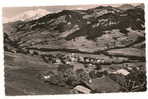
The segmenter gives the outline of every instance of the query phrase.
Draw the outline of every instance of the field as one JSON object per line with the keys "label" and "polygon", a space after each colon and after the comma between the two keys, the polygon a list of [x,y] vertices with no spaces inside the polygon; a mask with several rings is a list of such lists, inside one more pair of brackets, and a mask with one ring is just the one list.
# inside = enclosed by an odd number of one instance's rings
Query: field
{"label": "field", "polygon": [[48,69],[54,68],[52,67],[54,66],[49,65],[44,62],[38,57],[26,56],[22,54],[17,54],[7,53],[6,51],[5,56],[5,81],[6,95],[34,95],[41,94],[39,95],[48,94],[63,94],[68,93],[70,89],[66,88],[64,88],[54,85],[47,84],[38,79],[37,76],[39,72],[46,71]]}

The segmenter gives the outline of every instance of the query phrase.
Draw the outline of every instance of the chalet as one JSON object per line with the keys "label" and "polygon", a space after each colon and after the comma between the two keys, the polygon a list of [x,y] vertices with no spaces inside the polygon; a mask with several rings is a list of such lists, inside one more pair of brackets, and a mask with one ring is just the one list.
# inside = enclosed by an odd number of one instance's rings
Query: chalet
{"label": "chalet", "polygon": [[87,94],[91,93],[91,90],[83,86],[79,85],[77,86],[72,89],[72,93],[76,94],[77,93]]}
{"label": "chalet", "polygon": [[47,75],[43,76],[45,80],[50,79],[51,76],[50,75]]}
{"label": "chalet", "polygon": [[62,61],[60,59],[56,58],[55,61],[54,65],[55,64],[62,64]]}
{"label": "chalet", "polygon": [[92,83],[89,84],[89,86],[91,89],[95,91],[95,93],[104,92],[119,92],[121,88],[121,86],[113,80],[111,79],[107,76],[103,76],[100,78],[92,79]]}
{"label": "chalet", "polygon": [[116,71],[112,73],[115,74],[121,74],[125,76],[126,76],[131,72],[129,72],[125,69],[119,69]]}
{"label": "chalet", "polygon": [[102,61],[100,59],[96,59],[96,63],[100,63]]}

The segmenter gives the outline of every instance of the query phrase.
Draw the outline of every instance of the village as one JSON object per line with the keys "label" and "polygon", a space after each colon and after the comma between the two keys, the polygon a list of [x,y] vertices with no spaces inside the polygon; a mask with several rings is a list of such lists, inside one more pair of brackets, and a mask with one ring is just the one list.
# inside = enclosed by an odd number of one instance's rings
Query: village
{"label": "village", "polygon": [[[21,11],[13,18],[18,20],[8,21],[3,23],[4,47],[4,59],[5,93],[7,95],[46,95],[69,94],[87,94],[119,92],[137,92],[146,91],[147,82],[146,81],[146,58],[145,49],[146,45],[145,30],[145,7],[143,3],[135,4],[120,4],[116,6],[111,4],[102,4],[81,6],[81,5],[58,6],[36,7],[30,7],[32,8],[25,7],[26,11],[24,12],[24,7],[14,8],[12,7],[7,9],[12,13],[19,9]],[[11,18],[9,15],[4,17],[4,19]],[[4,11],[4,13],[8,13],[9,11]],[[79,9],[80,6],[83,10]],[[42,14],[42,12],[47,14]]]}
{"label": "village", "polygon": [[[102,54],[95,55],[83,53],[79,53],[75,52],[76,53],[63,51],[48,51],[44,52],[36,50],[21,49],[23,50],[19,50],[19,54],[20,53],[22,53],[35,57],[39,57],[46,63],[53,67],[55,69],[49,69],[45,71],[41,72],[38,73],[37,78],[46,83],[46,84],[50,84],[57,85],[63,87],[67,87],[71,89],[70,93],[73,94],[82,93],[86,94],[87,93],[92,93],[113,92],[117,92],[140,91],[145,90],[144,87],[146,84],[145,80],[146,78],[144,74],[146,73],[143,62],[139,64],[133,63],[134,62],[141,62],[137,60],[131,60],[127,58],[123,57],[120,57],[106,56]],[[14,53],[18,52],[17,50],[16,51],[12,51],[10,52]]]}
{"label": "village", "polygon": [[[55,84],[60,86],[64,86],[64,87],[68,85],[69,88],[69,85],[72,89],[71,93],[89,93],[108,92],[116,92],[125,91],[125,92],[130,90],[131,91],[138,90],[144,86],[145,82],[143,82],[145,78],[146,77],[141,75],[144,75],[143,66],[140,65],[135,67],[131,66],[127,64],[123,64],[122,66],[117,67],[117,68],[112,66],[110,67],[105,67],[105,65],[109,64],[113,64],[111,63],[107,63],[105,59],[96,57],[84,56],[77,55],[76,53],[60,54],[59,53],[55,55],[50,54],[48,55],[41,55],[42,59],[46,62],[50,64],[55,64],[53,65],[57,66],[55,71],[53,70],[47,70],[47,71],[40,74],[39,73],[39,78],[43,80],[44,82],[49,83]],[[106,84],[106,86],[105,86],[100,84]],[[138,76],[137,77],[134,78],[134,76]],[[138,73],[137,75],[135,74]],[[140,81],[137,80],[139,80],[140,78]]]}

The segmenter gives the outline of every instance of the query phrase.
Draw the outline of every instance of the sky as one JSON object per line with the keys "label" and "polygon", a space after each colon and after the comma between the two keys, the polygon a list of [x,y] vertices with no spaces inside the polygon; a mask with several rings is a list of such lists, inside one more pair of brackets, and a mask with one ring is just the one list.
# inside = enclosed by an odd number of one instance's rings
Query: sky
{"label": "sky", "polygon": [[[43,9],[44,9],[52,13],[55,12],[57,12],[63,10],[83,10],[91,8],[94,8],[98,6],[114,6],[115,7],[120,6],[120,4],[116,5],[118,4],[114,5],[101,5],[98,4],[94,5],[70,5],[66,6],[68,5],[64,6],[40,6],[26,7],[7,7],[3,8],[3,17],[10,18],[15,17],[17,15],[30,10]],[[131,4],[134,5],[138,5],[136,4]]]}

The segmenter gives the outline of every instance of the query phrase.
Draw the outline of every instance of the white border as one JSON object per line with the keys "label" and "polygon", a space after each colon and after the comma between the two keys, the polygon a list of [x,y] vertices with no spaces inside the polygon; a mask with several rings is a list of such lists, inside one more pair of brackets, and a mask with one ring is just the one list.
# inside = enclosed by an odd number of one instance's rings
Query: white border
{"label": "white border", "polygon": [[[39,96],[41,95],[35,96],[5,96],[4,89],[4,71],[3,73],[4,68],[3,63],[4,63],[3,56],[3,40],[2,23],[2,7],[6,7],[23,6],[42,6],[59,5],[79,5],[84,4],[82,5],[91,4],[114,4],[131,3],[145,3],[145,10],[146,28],[146,32],[147,34],[148,30],[148,1],[146,0],[0,0],[0,99],[10,99],[8,98],[17,99],[21,98],[24,99],[34,99],[47,98],[51,98],[55,99],[60,98],[67,99],[71,98],[72,99],[80,99],[84,98],[88,99],[93,98],[91,99],[96,98],[96,99],[99,98],[116,98],[116,97],[121,99],[134,98],[132,99],[146,98],[148,95],[148,90],[147,92],[123,93],[108,93],[98,94],[80,95],[45,95]],[[148,54],[147,49],[146,51],[146,57]],[[148,37],[148,35],[146,34],[146,37],[147,39]],[[147,44],[148,42],[148,41],[146,38],[146,42]],[[146,50],[147,48],[148,46],[146,46]],[[146,60],[148,61],[147,58]],[[148,67],[147,70],[148,72]],[[148,76],[148,73],[147,74]]]}
{"label": "white border", "polygon": [[129,3],[138,3],[142,2],[140,3],[147,1],[145,0],[1,0],[1,5],[6,7],[7,6],[35,6],[40,5],[38,6],[53,5],[75,5],[84,4],[82,5],[87,4],[112,4],[110,3],[114,4]]}

